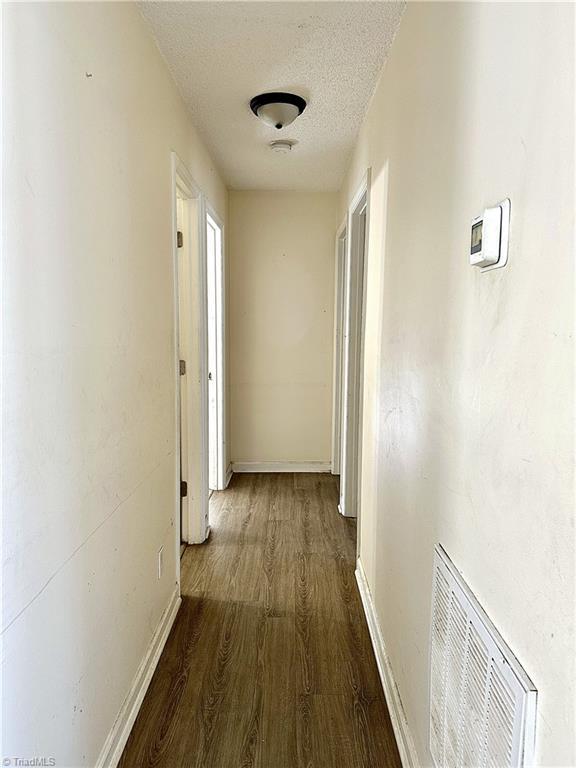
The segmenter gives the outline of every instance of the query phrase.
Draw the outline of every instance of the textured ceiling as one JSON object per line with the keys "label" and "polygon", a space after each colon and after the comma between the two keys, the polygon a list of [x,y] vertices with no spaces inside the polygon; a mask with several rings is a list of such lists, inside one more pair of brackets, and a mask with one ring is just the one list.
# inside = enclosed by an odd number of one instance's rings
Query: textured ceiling
{"label": "textured ceiling", "polygon": [[[403,2],[223,2],[216,0],[212,2],[146,2],[139,4],[193,117],[194,122],[219,167],[229,187],[239,189],[339,189],[356,136],[401,17]],[[249,101],[255,94],[284,89],[301,95],[309,102],[306,111],[291,125],[279,131],[260,123],[249,110]],[[298,142],[287,156],[271,152],[267,143],[282,137]]]}

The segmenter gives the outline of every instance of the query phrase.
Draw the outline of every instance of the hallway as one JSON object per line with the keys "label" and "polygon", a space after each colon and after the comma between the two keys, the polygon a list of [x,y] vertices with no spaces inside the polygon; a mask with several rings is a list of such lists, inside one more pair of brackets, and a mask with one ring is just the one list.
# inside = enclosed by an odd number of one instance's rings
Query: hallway
{"label": "hallway", "polygon": [[234,768],[253,766],[264,768],[332,768],[399,768],[400,762],[355,581],[356,522],[337,513],[338,486],[336,478],[328,474],[235,474],[227,490],[212,495],[210,510],[212,532],[207,544],[187,548],[182,560],[182,595],[183,603],[120,762],[121,768],[163,767]]}
{"label": "hallway", "polygon": [[576,463],[575,458],[576,2],[433,2],[398,0],[160,0],[72,2],[2,3],[2,333],[0,766],[90,768],[576,768]]}

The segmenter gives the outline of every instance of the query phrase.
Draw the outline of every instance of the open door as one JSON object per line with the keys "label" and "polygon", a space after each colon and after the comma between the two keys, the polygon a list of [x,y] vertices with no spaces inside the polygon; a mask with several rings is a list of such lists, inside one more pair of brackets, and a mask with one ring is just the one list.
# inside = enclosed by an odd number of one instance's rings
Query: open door
{"label": "open door", "polygon": [[365,298],[365,263],[368,197],[367,179],[357,194],[350,208],[348,220],[348,241],[346,251],[343,334],[343,372],[340,497],[339,508],[342,515],[354,517],[358,515],[360,491],[360,467],[363,371],[364,308]]}
{"label": "open door", "polygon": [[176,155],[172,154],[175,287],[175,319],[176,419],[176,492],[180,533],[179,542],[191,544],[200,543],[207,538],[209,530],[208,485],[209,481],[208,442],[208,378],[206,308],[206,217],[203,196]]}
{"label": "open door", "polygon": [[332,444],[332,463],[331,470],[333,475],[339,475],[341,471],[341,453],[343,398],[344,328],[345,309],[344,305],[345,285],[345,274],[347,247],[347,228],[345,223],[339,230],[336,241],[335,299],[334,326],[334,358],[333,391]]}
{"label": "open door", "polygon": [[189,408],[188,378],[190,361],[188,353],[191,336],[192,307],[191,284],[190,221],[189,203],[178,194],[177,199],[177,259],[178,281],[178,368],[179,378],[178,395],[179,417],[179,457],[180,479],[179,489],[180,505],[180,540],[183,545],[188,541],[190,513],[188,491],[190,481],[189,472],[189,448],[191,412]]}
{"label": "open door", "polygon": [[209,489],[214,490],[223,490],[226,486],[227,464],[226,455],[225,402],[225,320],[223,238],[222,226],[213,214],[206,213],[206,257],[207,303],[208,357],[209,456]]}

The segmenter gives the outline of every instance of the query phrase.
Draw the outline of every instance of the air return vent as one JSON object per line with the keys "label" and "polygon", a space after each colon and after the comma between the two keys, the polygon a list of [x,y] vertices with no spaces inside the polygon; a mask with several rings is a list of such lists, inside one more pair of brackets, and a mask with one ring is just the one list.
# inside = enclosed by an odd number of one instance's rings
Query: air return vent
{"label": "air return vent", "polygon": [[437,768],[499,768],[531,766],[533,761],[537,693],[533,685],[459,574],[442,548],[438,546],[435,552],[431,639],[430,674],[430,750]]}

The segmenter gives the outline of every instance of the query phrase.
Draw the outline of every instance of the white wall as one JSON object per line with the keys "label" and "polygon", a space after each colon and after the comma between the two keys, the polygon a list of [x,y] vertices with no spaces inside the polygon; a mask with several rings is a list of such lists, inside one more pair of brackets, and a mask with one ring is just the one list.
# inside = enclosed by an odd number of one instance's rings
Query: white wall
{"label": "white wall", "polygon": [[[198,137],[135,3],[20,4],[3,7],[4,123],[3,162],[5,234],[4,245],[4,347],[3,736],[2,754],[54,756],[58,766],[93,766],[176,585],[173,294],[170,151],[176,150],[223,218],[228,195]],[[157,551],[164,545],[164,578],[157,580]]]}
{"label": "white wall", "polygon": [[[433,548],[440,540],[540,690],[536,762],[541,766],[575,766],[573,409],[574,7],[568,4],[410,3],[359,136],[342,199],[341,214],[368,166],[372,168],[369,237],[362,501],[360,522],[361,554],[403,704],[422,764],[430,765],[427,743],[428,649]],[[471,218],[508,196],[512,204],[510,259],[508,267],[484,274],[467,265]]]}
{"label": "white wall", "polygon": [[338,197],[332,193],[232,191],[229,195],[230,331],[230,382],[232,461],[237,462],[330,462],[334,275],[334,241]]}

